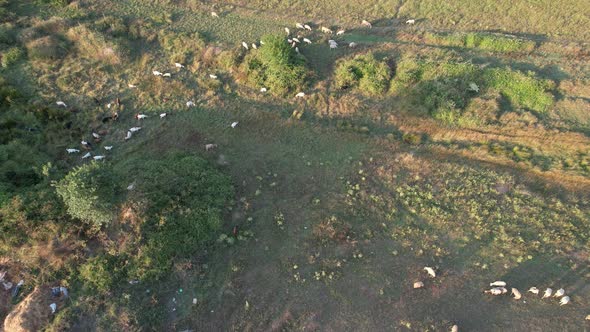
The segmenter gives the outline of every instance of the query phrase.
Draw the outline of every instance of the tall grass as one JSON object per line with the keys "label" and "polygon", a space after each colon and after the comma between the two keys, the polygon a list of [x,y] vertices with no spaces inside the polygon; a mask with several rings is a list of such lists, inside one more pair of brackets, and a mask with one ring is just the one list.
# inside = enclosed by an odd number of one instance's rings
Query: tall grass
{"label": "tall grass", "polygon": [[536,44],[532,41],[524,40],[519,38],[499,35],[479,33],[468,33],[464,34],[460,33],[453,33],[441,34],[428,32],[424,34],[426,42],[439,45],[461,47],[486,51],[502,53],[525,52],[530,52],[534,50]]}
{"label": "tall grass", "polygon": [[391,76],[391,70],[385,62],[377,60],[373,53],[357,56],[352,59],[344,60],[338,64],[335,73],[335,80],[336,86],[340,89],[345,89],[354,87],[358,88],[361,92],[370,95],[378,95],[384,93],[387,89]]}

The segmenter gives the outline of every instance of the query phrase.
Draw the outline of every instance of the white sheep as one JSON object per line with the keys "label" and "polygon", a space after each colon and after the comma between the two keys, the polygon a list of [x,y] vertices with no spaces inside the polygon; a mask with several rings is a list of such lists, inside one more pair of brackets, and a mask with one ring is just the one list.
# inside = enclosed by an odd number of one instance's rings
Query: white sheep
{"label": "white sheep", "polygon": [[160,76],[163,74],[159,71],[155,70],[151,72],[154,74],[152,75],[156,76]]}
{"label": "white sheep", "polygon": [[290,29],[286,27],[284,29],[288,36],[290,33]]}
{"label": "white sheep", "polygon": [[136,117],[136,119],[140,120],[143,119],[147,118],[148,116],[144,114],[137,114]]}
{"label": "white sheep", "polygon": [[423,270],[424,270],[428,273],[430,277],[434,278],[436,277],[436,273],[434,269],[431,267],[424,267]]}
{"label": "white sheep", "polygon": [[295,26],[300,29],[305,29],[304,25],[300,23],[296,23]]}
{"label": "white sheep", "polygon": [[517,300],[521,299],[522,296],[519,290],[515,288],[511,288],[511,295],[514,295],[514,299]]}
{"label": "white sheep", "polygon": [[295,97],[298,98],[302,98],[306,95],[305,94],[304,92],[300,92],[296,94]]}
{"label": "white sheep", "polygon": [[539,289],[536,287],[532,287],[527,291],[532,293],[535,294],[539,294]]}
{"label": "white sheep", "polygon": [[460,331],[458,329],[458,324],[457,326],[456,324],[451,327],[451,332],[456,332]]}
{"label": "white sheep", "polygon": [[211,16],[217,18],[219,18],[219,15],[215,12],[211,12]]}
{"label": "white sheep", "polygon": [[411,25],[415,24],[416,20],[415,22],[415,19],[410,19],[405,22],[405,23],[409,25]]}
{"label": "white sheep", "polygon": [[562,306],[568,304],[570,301],[570,297],[568,296],[563,296],[565,297],[561,298],[560,302],[560,306]]}
{"label": "white sheep", "polygon": [[247,50],[249,50],[249,47],[247,43],[246,42],[242,42],[242,46]]}
{"label": "white sheep", "polygon": [[82,139],[81,143],[83,146],[87,146],[88,148],[89,145],[87,141],[83,140]]}
{"label": "white sheep", "polygon": [[232,122],[231,126],[230,124],[231,128],[236,128],[239,123],[240,122],[234,121],[236,122]]}
{"label": "white sheep", "polygon": [[311,31],[312,29],[310,25],[305,24],[304,27],[306,30]]}
{"label": "white sheep", "polygon": [[369,22],[365,20],[362,20],[361,25],[369,28],[372,28],[372,24]]}
{"label": "white sheep", "polygon": [[295,37],[291,39],[293,40],[293,41],[297,43],[301,43],[301,41],[297,38]]}
{"label": "white sheep", "polygon": [[300,52],[298,48],[299,47],[295,47],[296,54],[297,52],[299,55]]}
{"label": "white sheep", "polygon": [[205,147],[206,151],[209,151],[215,148],[217,148],[217,144],[206,144]]}
{"label": "white sheep", "polygon": [[209,74],[209,77],[212,79],[217,79],[218,78],[217,75],[213,74]]}
{"label": "white sheep", "polygon": [[167,113],[160,113],[160,115],[159,115],[161,119],[167,116]]}
{"label": "white sheep", "polygon": [[63,106],[61,107],[67,108],[67,105],[62,101],[58,101],[55,103],[59,106]]}
{"label": "white sheep", "polygon": [[501,295],[505,293],[504,290],[506,288],[496,287],[489,290],[484,291],[484,293],[489,294],[496,296]]}
{"label": "white sheep", "polygon": [[339,35],[343,35],[345,32],[345,30],[341,30],[337,31],[336,35],[339,36]]}
{"label": "white sheep", "polygon": [[560,297],[564,295],[565,295],[565,290],[563,288],[559,288],[561,289],[557,290],[553,296],[554,297]]}
{"label": "white sheep", "polygon": [[136,132],[142,129],[140,128],[142,127],[133,127],[128,130],[131,132]]}
{"label": "white sheep", "polygon": [[256,44],[257,43],[252,43],[252,47],[253,49],[257,49],[258,48]]}
{"label": "white sheep", "polygon": [[195,103],[192,101],[187,101],[186,104],[187,107],[191,107],[195,106]]}
{"label": "white sheep", "polygon": [[422,288],[424,287],[424,283],[422,281],[418,281],[413,283],[413,288],[415,289]]}
{"label": "white sheep", "polygon": [[108,151],[112,150],[113,146],[104,146],[104,149]]}
{"label": "white sheep", "polygon": [[99,139],[100,137],[100,135],[94,132],[93,131],[92,135],[95,139]]}
{"label": "white sheep", "polygon": [[132,132],[130,131],[128,131],[126,135],[125,140],[127,140],[131,138],[132,136]]}
{"label": "white sheep", "polygon": [[176,68],[184,68],[185,66],[183,64],[179,63],[176,62],[175,65]]}
{"label": "white sheep", "polygon": [[81,159],[85,159],[90,157],[91,155],[91,153],[89,152],[87,153],[81,157]]}
{"label": "white sheep", "polygon": [[261,89],[260,87],[260,92],[264,93],[267,92],[267,88],[263,87]]}
{"label": "white sheep", "polygon": [[130,191],[134,189],[135,187],[135,183],[131,183],[126,189]]}
{"label": "white sheep", "polygon": [[161,75],[164,77],[171,77],[171,73],[165,73]]}
{"label": "white sheep", "polygon": [[79,153],[80,151],[81,150],[71,148],[67,148],[66,150],[68,154],[75,153]]}
{"label": "white sheep", "polygon": [[349,47],[351,48],[355,48],[357,45],[358,44],[354,42],[350,42],[352,43],[349,43]]}
{"label": "white sheep", "polygon": [[105,156],[103,155],[97,155],[99,156],[94,156],[93,159],[96,160],[101,160],[105,158]]}
{"label": "white sheep", "polygon": [[551,296],[553,292],[554,291],[550,288],[547,288],[544,293],[542,297],[543,298],[547,298]]}
{"label": "white sheep", "polygon": [[303,40],[305,43],[312,44],[311,40],[310,40],[307,38],[303,38]]}
{"label": "white sheep", "polygon": [[323,26],[319,29],[324,33],[332,34],[333,32],[332,30],[326,27]]}
{"label": "white sheep", "polygon": [[490,283],[490,286],[495,287],[504,287],[506,286],[506,282],[502,281],[496,281],[492,283]]}
{"label": "white sheep", "polygon": [[128,84],[128,87],[131,88],[137,88],[137,85],[133,84],[129,83],[131,84]]}

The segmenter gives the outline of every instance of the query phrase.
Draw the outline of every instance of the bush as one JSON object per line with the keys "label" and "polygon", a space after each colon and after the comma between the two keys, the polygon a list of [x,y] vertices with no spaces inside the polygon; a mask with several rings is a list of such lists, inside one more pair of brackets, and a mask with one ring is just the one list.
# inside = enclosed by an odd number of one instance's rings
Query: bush
{"label": "bush", "polygon": [[91,162],[91,163],[78,167],[67,174],[62,180],[57,183],[56,188],[58,194],[62,199],[67,209],[69,215],[91,225],[92,226],[98,228],[111,222],[114,212],[116,192],[117,194],[115,177],[112,171],[103,163]]}
{"label": "bush", "polygon": [[254,50],[245,57],[242,71],[246,74],[249,83],[258,87],[266,87],[271,92],[276,95],[283,95],[294,90],[299,90],[304,85],[307,74],[304,58],[295,52],[293,48],[286,42],[284,36],[280,35],[272,35],[263,37],[264,44],[258,50]]}
{"label": "bush", "polygon": [[384,93],[388,87],[391,76],[391,72],[389,67],[384,61],[377,61],[372,53],[369,54],[356,56],[354,59],[346,60],[340,63],[336,70],[335,78],[336,84],[339,89],[344,89],[352,87],[358,87],[361,92],[370,95],[376,95]]}
{"label": "bush", "polygon": [[8,50],[2,54],[1,65],[5,68],[9,67],[23,58],[24,54],[22,50],[17,47],[13,47]]}
{"label": "bush", "polygon": [[92,289],[104,294],[110,292],[114,287],[118,283],[124,279],[126,274],[124,266],[125,258],[124,256],[115,256],[108,254],[103,254],[91,258],[84,264],[79,267],[79,276],[82,282],[83,281],[85,286],[90,286]]}

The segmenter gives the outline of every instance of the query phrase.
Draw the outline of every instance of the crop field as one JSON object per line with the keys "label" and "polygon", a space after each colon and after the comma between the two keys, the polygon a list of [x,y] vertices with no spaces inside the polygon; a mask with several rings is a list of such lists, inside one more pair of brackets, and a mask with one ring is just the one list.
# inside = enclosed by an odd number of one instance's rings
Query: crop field
{"label": "crop field", "polygon": [[[248,0],[205,1],[191,0],[0,0],[0,331],[584,331],[590,329],[590,29],[590,6],[583,0],[437,1],[370,0],[366,1]],[[494,296],[492,284],[503,281],[507,292]],[[542,297],[549,287],[553,295]]]}

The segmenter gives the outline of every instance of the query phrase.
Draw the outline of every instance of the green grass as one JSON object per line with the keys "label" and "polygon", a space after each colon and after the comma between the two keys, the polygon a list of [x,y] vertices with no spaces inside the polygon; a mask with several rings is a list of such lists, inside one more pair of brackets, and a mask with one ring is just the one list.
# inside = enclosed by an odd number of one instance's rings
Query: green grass
{"label": "green grass", "polygon": [[427,32],[425,35],[425,41],[432,44],[448,46],[461,47],[472,49],[477,49],[485,51],[505,53],[524,52],[528,53],[534,50],[536,43],[533,41],[529,41],[521,39],[515,37],[511,37],[481,33],[477,33],[457,34],[458,33],[440,34]]}
{"label": "green grass", "polygon": [[370,95],[381,95],[387,90],[391,76],[391,70],[385,61],[378,61],[375,57],[373,53],[363,55],[359,55],[349,60],[345,60],[337,64],[335,71],[335,84],[340,89],[357,88],[363,93]]}

